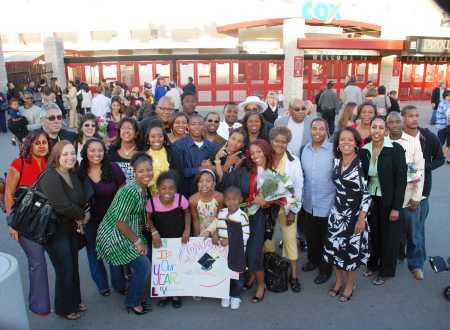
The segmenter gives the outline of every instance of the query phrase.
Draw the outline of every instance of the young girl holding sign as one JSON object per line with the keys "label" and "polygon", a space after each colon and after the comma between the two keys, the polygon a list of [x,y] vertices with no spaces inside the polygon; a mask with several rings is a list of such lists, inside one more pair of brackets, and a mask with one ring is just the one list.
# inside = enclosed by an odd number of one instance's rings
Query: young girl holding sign
{"label": "young girl holding sign", "polygon": [[215,191],[216,180],[216,176],[214,172],[208,169],[202,169],[196,177],[196,181],[198,192],[191,196],[189,200],[190,209],[192,215],[194,235],[199,237],[199,235],[209,237],[211,233],[207,232],[208,226],[217,218],[217,214],[223,203],[223,195],[219,192]]}
{"label": "young girl holding sign", "polygon": [[[185,197],[177,192],[176,178],[173,172],[170,171],[161,173],[157,180],[156,184],[159,196],[151,197],[147,203],[146,210],[149,216],[149,222],[154,248],[161,248],[161,238],[181,238],[184,245],[188,242],[190,234],[191,222],[191,218],[189,210],[189,202]],[[181,297],[172,297],[172,306],[179,309],[182,305]],[[162,307],[166,305],[168,301],[167,297],[160,300],[158,305]]]}

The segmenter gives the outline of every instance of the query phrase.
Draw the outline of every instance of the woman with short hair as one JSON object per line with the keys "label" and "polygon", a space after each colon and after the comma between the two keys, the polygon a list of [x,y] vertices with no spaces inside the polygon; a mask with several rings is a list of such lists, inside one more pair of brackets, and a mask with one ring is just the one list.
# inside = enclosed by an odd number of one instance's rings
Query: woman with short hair
{"label": "woman with short hair", "polygon": [[[273,152],[273,158],[272,169],[282,175],[286,175],[293,181],[294,193],[292,197],[297,200],[296,206],[288,205],[281,207],[278,213],[278,222],[280,227],[283,244],[282,251],[282,255],[290,261],[291,266],[290,283],[292,291],[297,292],[301,292],[301,286],[298,279],[297,270],[298,251],[297,244],[297,215],[299,212],[302,198],[303,180],[303,174],[301,165],[299,159],[290,153],[287,149],[288,144],[292,138],[292,134],[288,127],[281,126],[273,128],[270,132],[269,136]],[[268,252],[275,252],[275,243],[273,238],[265,242],[265,250]]]}

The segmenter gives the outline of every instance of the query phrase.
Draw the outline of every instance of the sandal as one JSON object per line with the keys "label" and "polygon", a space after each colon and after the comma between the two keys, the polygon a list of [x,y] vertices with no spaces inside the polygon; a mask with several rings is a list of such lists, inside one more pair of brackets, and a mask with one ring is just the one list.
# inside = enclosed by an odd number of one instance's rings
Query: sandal
{"label": "sandal", "polygon": [[100,294],[105,297],[106,297],[111,295],[111,289],[107,289],[99,292],[101,293]]}
{"label": "sandal", "polygon": [[375,272],[368,270],[363,273],[363,277],[372,277],[375,273]]}
{"label": "sandal", "polygon": [[379,286],[385,284],[386,280],[383,278],[379,276],[375,278],[372,282],[373,285]]}
{"label": "sandal", "polygon": [[341,290],[341,287],[340,287],[337,289],[336,290],[333,286],[330,290],[329,288],[328,294],[330,297],[334,297],[338,296]]}
{"label": "sandal", "polygon": [[79,312],[86,312],[88,308],[87,305],[83,304],[79,304],[78,309]]}
{"label": "sandal", "polygon": [[252,301],[252,303],[259,303],[263,301],[265,296],[266,289],[264,287],[264,289],[263,293],[261,297],[257,297],[255,293],[255,296],[253,296]]}
{"label": "sandal", "polygon": [[64,316],[65,319],[70,320],[77,320],[82,316],[78,313],[74,312]]}
{"label": "sandal", "polygon": [[353,292],[348,296],[347,296],[342,293],[339,298],[339,302],[347,302],[351,300],[353,293]]}

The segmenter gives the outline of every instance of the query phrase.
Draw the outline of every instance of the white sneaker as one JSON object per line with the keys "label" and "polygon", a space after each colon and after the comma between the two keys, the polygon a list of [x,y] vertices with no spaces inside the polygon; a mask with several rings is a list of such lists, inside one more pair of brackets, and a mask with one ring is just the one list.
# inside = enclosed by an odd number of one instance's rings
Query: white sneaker
{"label": "white sneaker", "polygon": [[239,309],[241,301],[241,299],[239,298],[231,297],[230,301],[231,303],[231,309]]}
{"label": "white sneaker", "polygon": [[223,298],[221,301],[221,305],[223,308],[227,308],[230,307],[230,298]]}

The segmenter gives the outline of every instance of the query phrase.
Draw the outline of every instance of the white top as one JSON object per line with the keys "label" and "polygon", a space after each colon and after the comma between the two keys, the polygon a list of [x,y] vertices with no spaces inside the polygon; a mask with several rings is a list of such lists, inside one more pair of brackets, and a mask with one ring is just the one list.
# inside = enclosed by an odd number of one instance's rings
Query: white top
{"label": "white top", "polygon": [[91,91],[87,92],[85,90],[81,90],[79,91],[78,91],[77,95],[81,94],[82,95],[82,99],[81,108],[91,108],[92,104],[92,95]]}
{"label": "white top", "polygon": [[[217,131],[218,135],[219,135],[226,140],[230,139],[229,138],[229,128],[230,128],[226,122],[225,121],[221,121],[219,125],[219,127]],[[237,122],[235,122],[232,127],[232,129],[237,129],[241,127],[242,126],[241,123]]]}
{"label": "white top", "polygon": [[361,89],[357,86],[353,85],[348,85],[348,86],[344,88],[343,95],[343,101],[344,105],[350,102],[353,102],[359,105],[363,103],[363,97]]}
{"label": "white top", "polygon": [[41,128],[41,113],[45,110],[43,110],[39,107],[33,104],[31,108],[27,109],[23,106],[19,106],[19,113],[27,119],[28,123],[27,127],[28,131],[36,130],[37,129]]}
{"label": "white top", "polygon": [[249,223],[249,219],[246,213],[240,209],[233,213],[229,215],[228,208],[223,208],[225,209],[220,210],[218,214],[218,219],[212,223],[208,226],[207,231],[211,232],[211,233],[217,230],[217,233],[220,238],[228,238],[228,233],[226,220],[234,222],[240,223],[242,228],[244,249],[245,249],[250,233]]}
{"label": "white top", "polygon": [[101,94],[98,94],[93,98],[91,107],[91,111],[95,116],[104,118],[106,117],[106,113],[110,111],[111,101],[109,98],[100,93]]}
{"label": "white top", "polygon": [[295,122],[292,118],[289,118],[287,126],[290,130],[292,134],[292,138],[288,145],[288,149],[291,154],[296,155],[297,155],[302,145],[304,132],[304,120],[300,123]]}
{"label": "white top", "polygon": [[420,134],[418,134],[414,137],[403,132],[401,138],[394,141],[398,143],[404,148],[407,167],[407,186],[405,192],[403,207],[407,207],[410,199],[418,202],[423,199],[422,194],[424,182],[424,173],[425,163],[420,142]]}
{"label": "white top", "polygon": [[181,94],[179,89],[177,88],[172,88],[164,95],[171,98],[174,104],[174,108],[180,110],[181,110]]}

